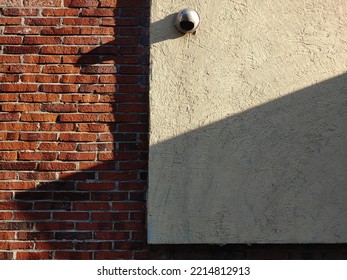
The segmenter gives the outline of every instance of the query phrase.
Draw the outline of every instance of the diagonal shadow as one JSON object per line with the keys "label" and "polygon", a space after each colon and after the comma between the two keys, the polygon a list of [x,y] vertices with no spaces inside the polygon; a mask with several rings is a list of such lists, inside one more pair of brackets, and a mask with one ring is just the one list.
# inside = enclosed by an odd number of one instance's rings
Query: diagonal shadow
{"label": "diagonal shadow", "polygon": [[150,147],[149,167],[148,222],[148,240],[152,244],[234,243],[347,243],[347,171],[347,119],[346,115],[347,73],[292,93],[287,96],[259,106],[220,121],[196,129]]}

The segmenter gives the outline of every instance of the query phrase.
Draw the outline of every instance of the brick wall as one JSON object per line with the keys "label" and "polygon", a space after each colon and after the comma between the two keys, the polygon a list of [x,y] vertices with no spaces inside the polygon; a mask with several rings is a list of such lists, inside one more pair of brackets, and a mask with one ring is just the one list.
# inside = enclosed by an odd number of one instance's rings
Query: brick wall
{"label": "brick wall", "polygon": [[0,259],[94,259],[201,258],[205,259],[300,258],[347,258],[345,245],[229,245],[225,246],[193,245],[150,246],[146,244],[145,211],[145,197],[147,185],[148,130],[148,48],[149,0],[0,0],[0,107]]}

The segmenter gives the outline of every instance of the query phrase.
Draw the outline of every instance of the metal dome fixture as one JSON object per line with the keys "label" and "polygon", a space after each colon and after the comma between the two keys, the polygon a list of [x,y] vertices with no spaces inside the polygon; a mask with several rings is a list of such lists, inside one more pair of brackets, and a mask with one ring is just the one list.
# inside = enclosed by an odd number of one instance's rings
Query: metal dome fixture
{"label": "metal dome fixture", "polygon": [[182,10],[178,12],[175,18],[175,22],[174,23],[176,27],[180,32],[185,33],[191,33],[195,32],[199,25],[200,21],[200,19],[199,15],[196,10],[188,8]]}

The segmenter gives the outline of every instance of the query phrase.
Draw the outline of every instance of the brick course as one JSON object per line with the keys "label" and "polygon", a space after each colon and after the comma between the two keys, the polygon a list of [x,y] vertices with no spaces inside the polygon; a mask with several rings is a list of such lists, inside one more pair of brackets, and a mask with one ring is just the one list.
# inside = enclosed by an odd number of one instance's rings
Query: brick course
{"label": "brick course", "polygon": [[148,147],[148,45],[140,42],[148,42],[150,0],[0,0],[0,107],[0,259],[133,259],[204,258],[209,259],[280,258],[347,258],[346,246],[324,245],[228,245],[223,247],[206,245],[189,245],[150,246],[146,243],[145,202],[147,183]]}

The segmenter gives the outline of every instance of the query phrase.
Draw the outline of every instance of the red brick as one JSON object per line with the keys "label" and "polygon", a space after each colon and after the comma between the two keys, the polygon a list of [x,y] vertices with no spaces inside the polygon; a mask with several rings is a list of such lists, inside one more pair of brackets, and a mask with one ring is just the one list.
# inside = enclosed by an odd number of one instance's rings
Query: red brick
{"label": "red brick", "polygon": [[[15,235],[15,232],[0,232],[0,240],[9,240],[14,239]],[[5,213],[8,214],[12,214],[10,213]]]}
{"label": "red brick", "polygon": [[40,242],[36,242],[35,245],[35,249],[38,250],[50,250],[53,248],[56,250],[72,250],[73,248],[73,243],[69,241],[68,242],[60,241],[58,242],[57,240],[56,242],[52,241],[44,241]]}
{"label": "red brick", "polygon": [[[33,189],[36,187],[36,183],[31,181],[31,182],[20,181],[20,182],[14,181],[16,182],[6,181],[8,182],[3,182],[0,184],[0,188],[1,190],[5,189],[10,190],[24,190]],[[16,165],[15,168],[11,168],[15,165],[11,165],[11,167],[6,167],[3,169],[14,169],[21,170],[30,169],[34,169],[34,165],[25,165],[24,163],[20,163]],[[0,163],[0,168],[1,170],[3,165],[5,166],[7,165],[1,162]],[[33,168],[28,168],[31,167]]]}
{"label": "red brick", "polygon": [[122,211],[126,210],[130,211],[139,210],[144,210],[145,208],[145,203],[141,202],[113,202],[112,204],[112,208],[113,210]]}
{"label": "red brick", "polygon": [[58,65],[52,66],[48,65],[50,66],[43,66],[43,68],[42,72],[45,73],[53,73],[64,74],[71,73],[69,74],[75,73],[79,73],[80,70],[79,67],[71,65]]}
{"label": "red brick", "polygon": [[60,7],[62,1],[60,0],[24,0],[23,4],[25,5],[23,6],[34,7]]}
{"label": "red brick", "polygon": [[[78,27],[44,27],[41,32],[41,34],[46,35],[76,35],[80,34],[80,28]],[[62,42],[65,43],[65,40]]]}
{"label": "red brick", "polygon": [[49,180],[51,181],[56,179],[56,174],[52,172],[41,172],[36,171],[32,172],[18,172],[19,179],[22,180]]}
{"label": "red brick", "polygon": [[2,141],[1,143],[0,141],[0,150],[9,150],[7,151],[16,150],[32,150],[36,148],[36,143],[22,142],[15,142],[17,141],[10,142],[6,142]]}
{"label": "red brick", "polygon": [[115,28],[111,27],[85,27],[81,28],[81,34],[84,35],[90,34],[93,35],[113,35],[116,33]]}
{"label": "red brick", "polygon": [[77,90],[77,85],[53,85],[45,84],[47,85],[42,85],[40,89],[41,92],[45,92],[49,93],[58,92],[65,93],[76,92]]}
{"label": "red brick", "polygon": [[17,158],[17,152],[0,152],[0,160],[5,160],[9,161],[12,160],[16,160]]}
{"label": "red brick", "polygon": [[14,172],[0,172],[0,180],[12,180],[16,178],[16,173]]}
{"label": "red brick", "polygon": [[33,36],[35,37],[29,36],[31,37],[27,36],[24,39],[23,43],[29,45],[48,45],[57,44],[61,43],[61,39],[60,37],[44,36]]}
{"label": "red brick", "polygon": [[110,131],[110,126],[107,124],[79,124],[78,127],[78,131],[83,132],[106,132]]}
{"label": "red brick", "polygon": [[97,7],[99,3],[98,0],[72,0],[70,6],[71,7],[78,8],[89,7],[87,8],[92,7]]}
{"label": "red brick", "polygon": [[36,35],[40,34],[41,28],[39,27],[32,27],[24,26],[26,27],[10,26],[6,26],[4,30],[4,34],[10,34],[27,35]]}
{"label": "red brick", "polygon": [[42,161],[40,160],[50,161],[55,160],[57,157],[57,153],[53,152],[20,152],[19,159],[22,160],[33,160]]}
{"label": "red brick", "polygon": [[61,114],[60,117],[60,121],[63,122],[90,122],[97,121],[98,117],[98,115],[96,114]]}
{"label": "red brick", "polygon": [[135,76],[117,76],[117,77],[113,75],[100,75],[100,83],[116,83],[120,84],[124,83],[129,84],[135,84],[139,82],[139,77]]}
{"label": "red brick", "polygon": [[100,84],[102,85],[81,85],[79,89],[79,92],[88,93],[115,93],[117,90],[117,86],[115,85],[106,85]]}
{"label": "red brick", "polygon": [[1,109],[2,107],[2,111],[13,112],[23,112],[36,111],[40,110],[40,104],[34,103],[4,103],[6,104],[2,104]]}
{"label": "red brick", "polygon": [[10,93],[12,94],[1,93],[0,96],[0,101],[3,102],[7,102],[14,101],[14,102],[18,101],[18,99],[19,95],[17,94]]}
{"label": "red brick", "polygon": [[34,247],[34,242],[30,242],[26,241],[22,242],[14,241],[16,242],[6,242],[0,243],[0,250],[18,250],[33,249]]}
{"label": "red brick", "polygon": [[[43,131],[75,131],[76,129],[76,125],[72,123],[42,123],[40,126],[40,130]],[[53,139],[51,140],[55,140],[57,139]]]}
{"label": "red brick", "polygon": [[[64,44],[71,45],[95,45],[99,43],[99,38],[97,37],[86,36],[83,36],[79,37],[64,37],[63,42]],[[79,60],[82,60],[80,57]],[[97,59],[96,62],[98,61]],[[78,62],[77,60],[76,62]],[[85,59],[84,60],[85,62]]]}
{"label": "red brick", "polygon": [[50,151],[72,151],[76,150],[76,144],[74,143],[68,143],[50,142],[44,142],[39,144],[39,150]]}
{"label": "red brick", "polygon": [[74,170],[76,169],[76,165],[75,163],[65,162],[40,162],[39,165],[38,169],[41,170],[53,171],[54,170]]}
{"label": "red brick", "polygon": [[59,79],[59,76],[57,75],[27,75],[25,74],[21,76],[21,80],[24,82],[29,82],[31,83],[36,82],[41,84],[48,83],[57,83]]}
{"label": "red brick", "polygon": [[[81,75],[62,75],[61,79],[60,80],[61,83],[74,83],[78,84],[91,83],[96,83],[98,82],[98,78],[97,76]],[[78,94],[77,96],[81,98],[80,94],[79,96]],[[73,101],[71,98],[70,102]]]}
{"label": "red brick", "polygon": [[19,25],[21,22],[21,18],[11,17],[0,17],[0,25]]}
{"label": "red brick", "polygon": [[[18,74],[25,73],[39,73],[40,71],[40,66],[38,65],[5,65],[3,66],[2,67],[2,71],[6,73],[20,73]],[[19,84],[12,84],[13,88],[16,86],[17,86],[20,88],[25,88],[25,86],[29,86],[27,90],[31,92],[30,87],[34,87],[34,85],[36,89],[39,86],[35,85]]]}
{"label": "red brick", "polygon": [[115,13],[113,9],[102,8],[98,9],[86,8],[87,9],[82,9],[82,13],[81,14],[82,16],[99,17],[111,17],[115,15]]}
{"label": "red brick", "polygon": [[67,56],[63,57],[63,63],[68,64],[82,64],[80,65],[89,64],[96,64],[100,62],[100,56],[94,55],[89,55],[85,56]]}
{"label": "red brick", "polygon": [[77,112],[77,105],[73,104],[43,104],[42,106],[42,110],[44,111],[53,112]]}
{"label": "red brick", "polygon": [[0,62],[3,63],[20,63],[20,56],[18,55],[0,55]]}
{"label": "red brick", "polygon": [[61,57],[59,56],[40,56],[39,58],[39,62],[37,63],[44,64],[53,64],[60,63],[61,59]]}
{"label": "red brick", "polygon": [[82,104],[80,105],[79,106],[79,111],[82,112],[110,112],[114,111],[112,104],[101,104],[103,105],[95,104],[90,104],[92,105],[86,104]]}
{"label": "red brick", "polygon": [[76,250],[88,250],[86,251],[95,250],[95,251],[102,250],[112,250],[112,242],[99,241],[95,241],[93,242],[83,242],[75,243],[75,246]]}
{"label": "red brick", "polygon": [[112,222],[84,222],[80,223],[76,223],[76,229],[81,231],[86,230],[90,231],[93,230],[111,230],[113,226]]}
{"label": "red brick", "polygon": [[20,138],[20,140],[29,141],[52,141],[57,140],[57,133],[21,133]]}
{"label": "red brick", "polygon": [[49,251],[31,252],[22,252],[20,251],[16,253],[16,259],[19,260],[36,260],[51,259],[53,256],[53,251]]}
{"label": "red brick", "polygon": [[136,180],[137,178],[137,173],[131,172],[102,172],[104,173],[99,173],[99,179],[104,180],[112,180],[123,181]]}
{"label": "red brick", "polygon": [[0,123],[0,130],[15,131],[36,131],[38,128],[37,124],[19,123]]}
{"label": "red brick", "polygon": [[26,25],[41,26],[55,26],[60,24],[60,19],[58,18],[26,18],[24,21],[24,22]]}
{"label": "red brick", "polygon": [[101,0],[100,3],[100,7],[117,7],[117,0]]}
{"label": "red brick", "polygon": [[[63,96],[62,94],[61,101],[64,102],[76,102],[93,103],[97,103],[99,99],[99,95],[97,94],[64,94]],[[1,94],[0,97],[1,99]]]}
{"label": "red brick", "polygon": [[[81,26],[85,25],[90,26],[98,26],[99,24],[99,19],[97,18],[64,18],[63,20],[63,24],[66,25],[70,25],[77,26],[75,25]],[[94,37],[97,38],[99,37]]]}
{"label": "red brick", "polygon": [[111,162],[110,163],[92,162],[80,162],[79,167],[80,170],[114,170],[115,168],[115,164]]}
{"label": "red brick", "polygon": [[92,252],[84,251],[86,252],[68,251],[57,251],[55,255],[56,260],[57,259],[76,260],[90,260],[92,257]]}
{"label": "red brick", "polygon": [[0,6],[16,7],[21,7],[22,5],[22,1],[14,0],[0,0]]}
{"label": "red brick", "polygon": [[58,159],[60,160],[77,161],[86,161],[95,160],[96,158],[96,154],[95,152],[83,153],[75,153],[61,152],[59,155]]}
{"label": "red brick", "polygon": [[44,54],[69,54],[67,55],[77,54],[78,52],[78,47],[74,46],[43,46],[41,49],[41,53]]}
{"label": "red brick", "polygon": [[77,142],[93,142],[97,140],[97,134],[91,133],[61,133],[60,136],[60,141]]}
{"label": "red brick", "polygon": [[4,36],[0,36],[0,44],[4,45],[8,44],[9,45],[17,45],[22,43],[22,37]]}
{"label": "red brick", "polygon": [[93,182],[89,183],[83,182],[77,184],[77,189],[82,191],[85,190],[92,190],[99,191],[114,190],[115,188],[115,183],[113,182],[106,182],[108,183],[102,182]]}
{"label": "red brick", "polygon": [[27,102],[57,102],[59,99],[59,95],[57,94],[21,94],[20,97],[20,101]]}
{"label": "red brick", "polygon": [[22,121],[35,122],[54,122],[57,120],[58,116],[58,114],[40,113],[23,113],[21,119]]}
{"label": "red brick", "polygon": [[7,8],[3,9],[3,15],[8,16],[37,16],[39,12],[39,10],[37,9],[26,9],[20,8],[22,9],[16,8]]}
{"label": "red brick", "polygon": [[4,75],[0,75],[0,81],[1,83],[10,82],[18,82],[19,80],[19,75],[10,74],[6,74]]}
{"label": "red brick", "polygon": [[[0,121],[4,122],[5,121],[18,121],[20,117],[20,114],[18,113],[0,113]],[[1,135],[0,138],[1,140]]]}
{"label": "red brick", "polygon": [[17,132],[0,132],[0,140],[18,140],[19,138],[19,133]]}
{"label": "red brick", "polygon": [[53,219],[58,220],[66,220],[64,221],[73,220],[78,220],[76,221],[84,220],[88,220],[89,218],[89,213],[87,212],[80,212],[75,211],[71,212],[57,212],[53,213]]}
{"label": "red brick", "polygon": [[107,202],[92,202],[88,201],[86,202],[73,202],[73,210],[100,210],[110,210],[111,208],[110,204]]}
{"label": "red brick", "polygon": [[42,15],[45,16],[54,16],[58,17],[71,16],[77,16],[79,12],[79,10],[78,9],[74,9],[68,8],[70,9],[43,9],[42,11]]}
{"label": "red brick", "polygon": [[81,69],[81,73],[94,74],[104,73],[102,74],[110,73],[117,73],[117,67],[112,65],[113,66],[103,66],[91,65],[93,66],[88,66],[84,67]]}
{"label": "red brick", "polygon": [[130,238],[130,234],[127,232],[112,232],[102,231],[98,231],[93,235],[95,235],[95,239],[100,240],[126,240]]}

